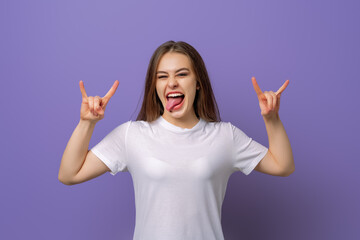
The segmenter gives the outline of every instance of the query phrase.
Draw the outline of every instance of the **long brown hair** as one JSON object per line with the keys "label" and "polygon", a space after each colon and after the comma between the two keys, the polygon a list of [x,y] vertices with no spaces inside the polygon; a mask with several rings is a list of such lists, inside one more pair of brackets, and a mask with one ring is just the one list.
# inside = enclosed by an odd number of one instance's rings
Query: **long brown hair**
{"label": "long brown hair", "polygon": [[195,48],[186,42],[180,41],[176,42],[172,41],[167,41],[158,47],[153,54],[150,60],[146,76],[143,101],[141,109],[136,120],[141,120],[151,122],[157,119],[161,115],[163,114],[164,110],[162,103],[157,94],[156,89],[156,71],[160,60],[163,55],[168,52],[174,52],[181,53],[187,56],[190,60],[195,73],[195,75],[200,87],[196,94],[193,105],[195,113],[198,118],[200,117],[209,122],[217,122],[221,121],[219,110],[213,93],[208,73],[202,58]]}

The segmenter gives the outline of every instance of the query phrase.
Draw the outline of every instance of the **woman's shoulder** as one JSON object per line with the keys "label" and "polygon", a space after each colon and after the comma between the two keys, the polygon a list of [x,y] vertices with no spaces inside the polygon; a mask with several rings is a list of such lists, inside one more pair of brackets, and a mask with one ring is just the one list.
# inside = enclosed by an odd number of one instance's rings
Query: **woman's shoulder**
{"label": "woman's shoulder", "polygon": [[205,121],[207,126],[211,128],[216,129],[225,130],[230,128],[231,127],[231,123],[226,121],[217,121],[215,122]]}
{"label": "woman's shoulder", "polygon": [[149,128],[150,126],[150,122],[145,121],[141,120],[130,120],[127,122],[130,126],[131,124],[131,128]]}
{"label": "woman's shoulder", "polygon": [[147,122],[144,121],[132,120],[131,119],[123,123],[126,124],[134,126],[133,125],[135,126],[136,125],[141,125]]}
{"label": "woman's shoulder", "polygon": [[225,121],[213,121],[215,122],[206,121],[207,124],[211,124],[215,126],[226,126],[232,123]]}

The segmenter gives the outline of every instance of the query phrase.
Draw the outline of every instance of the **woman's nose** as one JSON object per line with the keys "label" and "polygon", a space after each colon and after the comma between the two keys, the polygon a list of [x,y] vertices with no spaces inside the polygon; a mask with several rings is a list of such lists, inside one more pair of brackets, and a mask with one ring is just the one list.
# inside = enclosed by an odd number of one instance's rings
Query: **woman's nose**
{"label": "woman's nose", "polygon": [[178,84],[176,79],[174,78],[176,77],[169,77],[168,84],[169,87],[172,88],[176,87]]}

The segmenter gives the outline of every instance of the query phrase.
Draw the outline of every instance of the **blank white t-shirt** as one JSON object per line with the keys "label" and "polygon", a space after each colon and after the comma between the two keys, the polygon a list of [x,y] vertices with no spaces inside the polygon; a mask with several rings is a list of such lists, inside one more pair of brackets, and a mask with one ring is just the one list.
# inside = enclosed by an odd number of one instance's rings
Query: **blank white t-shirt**
{"label": "blank white t-shirt", "polygon": [[153,122],[137,121],[129,121],[120,125],[114,129],[90,150],[107,165],[113,175],[121,171],[128,171],[133,179],[135,198],[136,220],[133,240],[224,240],[221,223],[221,209],[226,190],[228,179],[233,172],[240,171],[246,175],[250,174],[269,149],[255,141],[229,122],[207,122],[201,118],[199,122],[191,129],[181,128],[172,124],[161,116]]}

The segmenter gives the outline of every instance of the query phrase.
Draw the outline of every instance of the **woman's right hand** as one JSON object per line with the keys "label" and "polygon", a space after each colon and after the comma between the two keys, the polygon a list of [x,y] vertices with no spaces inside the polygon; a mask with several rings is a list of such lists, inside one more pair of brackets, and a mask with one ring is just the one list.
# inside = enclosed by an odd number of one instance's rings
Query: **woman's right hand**
{"label": "woman's right hand", "polygon": [[104,112],[108,103],[110,99],[114,94],[119,84],[119,80],[116,80],[111,88],[104,97],[95,96],[95,97],[92,96],[88,97],[85,90],[83,81],[81,79],[79,83],[81,93],[82,95],[82,101],[80,113],[80,119],[82,120],[86,120],[92,122],[96,122],[104,118]]}

